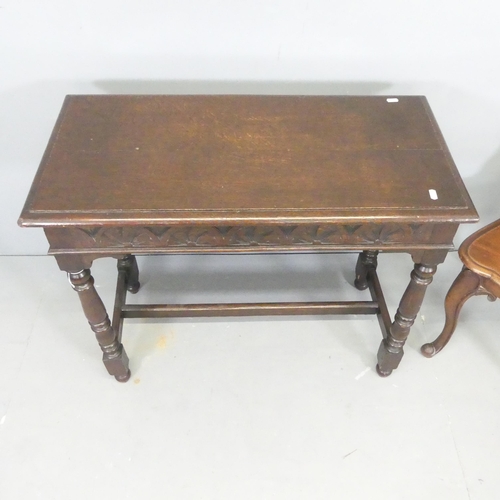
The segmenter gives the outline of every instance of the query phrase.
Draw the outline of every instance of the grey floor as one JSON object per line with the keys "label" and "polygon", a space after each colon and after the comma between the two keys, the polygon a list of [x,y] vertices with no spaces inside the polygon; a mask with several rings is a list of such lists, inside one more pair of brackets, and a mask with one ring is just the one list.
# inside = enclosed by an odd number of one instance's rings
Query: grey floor
{"label": "grey floor", "polygon": [[[461,265],[453,253],[437,273],[408,341],[401,366],[387,379],[378,378],[373,368],[381,335],[375,317],[293,317],[252,319],[129,320],[124,327],[124,342],[131,361],[132,376],[128,384],[119,384],[104,371],[98,347],[80,309],[78,299],[51,257],[0,257],[0,310],[3,328],[0,337],[0,499],[102,499],[106,498],[177,499],[495,499],[500,495],[500,356],[499,307],[478,296],[467,303],[452,343],[432,361],[419,355],[419,345],[435,337],[443,325],[443,297]],[[305,256],[151,257],[140,258],[142,291],[131,300],[183,302],[200,301],[365,299],[367,292],[357,292],[351,285],[355,255],[313,255]],[[407,283],[412,264],[406,255],[381,255],[379,273],[392,315]],[[105,259],[95,262],[93,272],[101,294],[110,309],[114,296],[115,262]]]}

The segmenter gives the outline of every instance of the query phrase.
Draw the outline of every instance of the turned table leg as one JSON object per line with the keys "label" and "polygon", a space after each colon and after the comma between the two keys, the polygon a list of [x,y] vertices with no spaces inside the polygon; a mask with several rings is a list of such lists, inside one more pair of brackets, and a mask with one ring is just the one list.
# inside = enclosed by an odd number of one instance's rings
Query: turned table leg
{"label": "turned table leg", "polygon": [[403,347],[420,308],[428,285],[432,282],[432,278],[438,267],[434,265],[416,264],[411,274],[411,280],[402,298],[394,320],[388,332],[387,338],[383,339],[379,349],[378,356],[377,372],[381,376],[387,376],[391,374],[393,370],[397,368],[404,354]]}
{"label": "turned table leg", "polygon": [[129,292],[134,294],[138,292],[140,288],[139,275],[139,271],[136,259],[136,257],[132,255],[127,255],[119,259],[118,264],[118,269],[124,269],[126,273],[126,287]]}
{"label": "turned table leg", "polygon": [[109,319],[102,301],[94,287],[94,280],[89,270],[85,269],[78,272],[69,272],[68,276],[73,289],[77,292],[81,302],[83,310],[92,330],[93,330],[103,353],[103,362],[109,374],[115,376],[116,380],[122,382],[126,382],[130,377],[130,371],[128,367],[129,361],[123,346],[119,341]]}
{"label": "turned table leg", "polygon": [[364,251],[359,254],[357,262],[355,272],[355,276],[356,274],[354,285],[359,290],[364,290],[368,288],[368,283],[367,278],[370,268],[377,269],[377,259],[378,251]]}

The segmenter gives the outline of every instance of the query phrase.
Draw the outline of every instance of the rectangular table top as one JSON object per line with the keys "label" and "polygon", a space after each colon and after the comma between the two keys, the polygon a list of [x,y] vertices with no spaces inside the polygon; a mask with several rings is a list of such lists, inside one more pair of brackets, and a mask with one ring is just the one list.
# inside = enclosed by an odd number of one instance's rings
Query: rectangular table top
{"label": "rectangular table top", "polygon": [[416,96],[287,96],[210,95],[94,95],[67,96],[20,219],[22,226],[48,226],[140,224],[253,223],[331,223],[362,220],[377,222],[388,221],[471,222],[477,220],[477,215],[425,98]]}

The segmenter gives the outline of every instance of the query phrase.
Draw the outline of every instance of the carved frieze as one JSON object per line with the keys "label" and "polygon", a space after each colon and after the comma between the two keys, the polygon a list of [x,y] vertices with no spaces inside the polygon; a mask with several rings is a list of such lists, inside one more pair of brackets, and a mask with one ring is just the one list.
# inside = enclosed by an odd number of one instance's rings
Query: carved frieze
{"label": "carved frieze", "polygon": [[63,240],[71,242],[70,247],[85,248],[161,248],[180,247],[211,248],[244,247],[297,247],[349,245],[373,245],[382,246],[387,245],[427,243],[433,228],[424,224],[389,224],[361,224],[289,225],[229,226],[156,226],[140,227],[136,226],[112,227],[65,228],[68,232],[55,246],[61,248],[64,244]]}

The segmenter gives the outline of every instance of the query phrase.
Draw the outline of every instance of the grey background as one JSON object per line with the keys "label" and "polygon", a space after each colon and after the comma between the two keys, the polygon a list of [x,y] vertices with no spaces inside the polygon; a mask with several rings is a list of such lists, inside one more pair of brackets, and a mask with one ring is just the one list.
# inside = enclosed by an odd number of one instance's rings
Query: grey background
{"label": "grey background", "polygon": [[[497,171],[500,164],[500,68],[499,57],[500,33],[497,26],[500,10],[496,2],[481,0],[461,2],[447,0],[393,1],[278,0],[245,2],[238,0],[131,1],[3,0],[0,6],[0,181],[1,236],[0,255],[44,255],[48,247],[42,231],[17,228],[16,222],[65,95],[73,93],[274,93],[327,94],[426,94],[484,224],[498,217],[495,195],[500,192]],[[477,227],[469,226],[460,229],[457,243]]]}
{"label": "grey background", "polygon": [[[374,371],[381,336],[376,318],[366,316],[133,320],[124,325],[124,343],[131,360],[132,380],[120,385],[105,373],[99,349],[75,295],[52,257],[24,257],[45,254],[48,246],[42,231],[18,228],[16,222],[66,93],[166,92],[414,94],[426,94],[484,223],[497,218],[500,112],[498,2],[435,0],[404,1],[316,0],[118,0],[0,0],[0,256],[0,273],[4,285],[0,290],[0,500],[44,498],[68,500],[112,498],[180,499],[279,499],[490,500],[498,497],[500,350],[497,306],[480,297],[466,304],[452,342],[433,361],[420,356],[420,346],[436,337],[444,323],[443,298],[462,265],[454,252],[440,267],[406,344],[404,362],[390,378],[380,379]],[[140,257],[142,291],[130,300],[141,302],[367,300],[370,293],[356,291],[352,285],[356,255],[314,255]],[[413,268],[410,256],[394,254],[380,256],[379,273],[389,308],[393,314]],[[98,258],[92,269],[103,302],[112,306],[116,282],[116,261]],[[461,227],[457,243],[478,225]]]}

